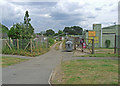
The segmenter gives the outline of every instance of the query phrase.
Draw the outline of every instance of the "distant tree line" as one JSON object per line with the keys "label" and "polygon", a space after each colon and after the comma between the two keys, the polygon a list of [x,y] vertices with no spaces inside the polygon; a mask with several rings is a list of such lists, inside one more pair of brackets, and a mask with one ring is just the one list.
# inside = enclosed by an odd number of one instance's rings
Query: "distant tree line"
{"label": "distant tree line", "polygon": [[[59,30],[56,34],[55,31],[51,29],[47,30],[43,33],[43,35],[48,36],[65,36],[66,34],[71,35],[82,35],[83,29],[81,27],[77,26],[74,26],[70,27],[65,27],[63,31],[61,30]],[[41,31],[40,36],[42,33]]]}

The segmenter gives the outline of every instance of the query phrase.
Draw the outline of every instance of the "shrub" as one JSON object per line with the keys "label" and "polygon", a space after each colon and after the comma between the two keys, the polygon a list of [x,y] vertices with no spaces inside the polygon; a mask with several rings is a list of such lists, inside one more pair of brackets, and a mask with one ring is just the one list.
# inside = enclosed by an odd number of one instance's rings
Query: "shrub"
{"label": "shrub", "polygon": [[54,39],[52,38],[48,38],[48,43],[50,43],[50,47],[53,43],[54,45]]}
{"label": "shrub", "polygon": [[109,48],[110,46],[110,40],[106,40],[105,42],[106,48]]}

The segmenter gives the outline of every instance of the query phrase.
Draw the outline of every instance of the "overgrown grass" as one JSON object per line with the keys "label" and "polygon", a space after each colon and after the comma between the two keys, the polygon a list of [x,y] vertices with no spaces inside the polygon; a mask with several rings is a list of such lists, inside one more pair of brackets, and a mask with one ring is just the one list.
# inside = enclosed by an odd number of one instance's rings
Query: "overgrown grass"
{"label": "overgrown grass", "polygon": [[21,49],[18,50],[14,49],[10,50],[8,47],[4,47],[2,50],[2,53],[5,54],[19,55],[25,56],[29,56],[33,57],[38,56],[47,52],[51,49],[49,48],[41,47],[35,48],[34,47],[31,54],[30,49],[25,50]]}
{"label": "overgrown grass", "polygon": [[0,60],[2,60],[2,64],[0,64],[0,66],[5,67],[12,65],[17,64],[21,62],[27,61],[29,59],[18,58],[12,57],[2,56],[1,58],[0,56]]}
{"label": "overgrown grass", "polygon": [[67,61],[62,63],[61,67],[61,71],[63,71],[59,74],[61,74],[61,76],[54,78],[53,82],[52,80],[53,84],[118,84],[118,61],[116,60],[73,60],[71,61]]}

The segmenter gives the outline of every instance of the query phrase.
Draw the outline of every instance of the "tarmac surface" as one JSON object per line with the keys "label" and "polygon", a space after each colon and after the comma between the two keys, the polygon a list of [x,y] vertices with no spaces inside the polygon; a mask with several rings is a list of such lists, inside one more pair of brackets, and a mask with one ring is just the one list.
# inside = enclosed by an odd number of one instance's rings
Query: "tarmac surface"
{"label": "tarmac surface", "polygon": [[[62,44],[61,42],[59,49],[61,50],[55,50],[55,45],[52,47],[50,51],[45,54],[35,57],[28,57],[22,56],[18,56],[6,55],[8,56],[20,58],[29,58],[31,59],[25,62],[20,62],[22,63],[18,64],[11,66],[3,68],[2,69],[2,84],[49,84],[48,81],[53,69],[58,65],[62,62],[61,61],[71,60],[84,59],[105,59],[118,60],[118,58],[108,57],[103,57],[105,58],[99,57],[73,57],[73,52],[66,52],[62,50]],[[5,54],[4,56],[6,56]]]}
{"label": "tarmac surface", "polygon": [[51,73],[53,69],[53,67],[54,69],[56,65],[59,64],[61,57],[61,53],[60,51],[56,51],[55,48],[54,50],[55,44],[51,49],[50,51],[43,55],[41,55],[37,57],[35,57],[25,62],[22,62],[22,63],[7,67],[3,68],[2,69],[2,84],[48,84],[48,81]]}

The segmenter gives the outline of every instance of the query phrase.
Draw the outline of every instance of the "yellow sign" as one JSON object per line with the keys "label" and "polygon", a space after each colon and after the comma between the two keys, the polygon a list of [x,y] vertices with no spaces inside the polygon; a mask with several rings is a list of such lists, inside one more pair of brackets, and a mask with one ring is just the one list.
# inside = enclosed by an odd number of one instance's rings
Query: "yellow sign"
{"label": "yellow sign", "polygon": [[[94,37],[94,44],[95,43],[99,43],[99,37]],[[93,39],[93,37],[89,37],[88,40],[89,38],[88,43],[92,43],[92,40],[90,39]]]}
{"label": "yellow sign", "polygon": [[96,35],[96,31],[88,31],[88,36],[91,37],[95,37]]}

